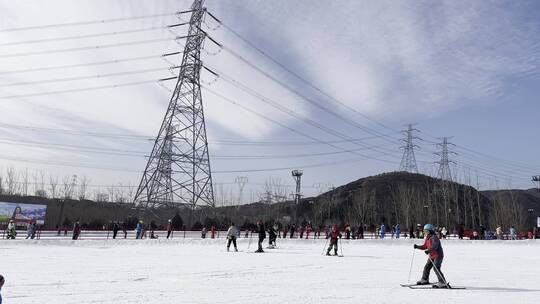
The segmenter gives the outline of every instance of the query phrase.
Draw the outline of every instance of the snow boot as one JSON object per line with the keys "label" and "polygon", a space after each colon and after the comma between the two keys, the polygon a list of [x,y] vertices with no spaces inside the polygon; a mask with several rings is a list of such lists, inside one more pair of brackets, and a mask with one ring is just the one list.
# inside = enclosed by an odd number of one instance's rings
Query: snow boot
{"label": "snow boot", "polygon": [[428,285],[429,283],[429,281],[424,279],[422,279],[416,283],[418,284],[416,285]]}

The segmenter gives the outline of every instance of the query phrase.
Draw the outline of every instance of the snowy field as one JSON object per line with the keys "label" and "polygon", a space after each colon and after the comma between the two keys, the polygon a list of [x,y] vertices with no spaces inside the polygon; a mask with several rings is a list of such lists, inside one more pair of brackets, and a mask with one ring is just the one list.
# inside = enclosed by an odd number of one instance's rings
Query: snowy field
{"label": "snowy field", "polygon": [[[446,255],[442,270],[453,285],[466,286],[467,290],[416,290],[400,287],[399,283],[407,283],[413,252],[411,240],[357,240],[343,241],[343,257],[329,257],[321,255],[326,240],[277,240],[279,249],[269,249],[263,254],[252,253],[256,246],[255,238],[248,249],[248,239],[239,240],[240,253],[226,252],[224,239],[122,240],[42,240],[38,241],[18,240],[0,240],[0,273],[6,277],[6,284],[2,290],[3,304],[46,303],[228,303],[416,303],[536,303],[540,297],[540,240],[512,241],[464,241],[452,240],[442,241]],[[419,279],[426,257],[422,251],[415,251],[411,281]],[[431,282],[437,278],[432,273]]]}

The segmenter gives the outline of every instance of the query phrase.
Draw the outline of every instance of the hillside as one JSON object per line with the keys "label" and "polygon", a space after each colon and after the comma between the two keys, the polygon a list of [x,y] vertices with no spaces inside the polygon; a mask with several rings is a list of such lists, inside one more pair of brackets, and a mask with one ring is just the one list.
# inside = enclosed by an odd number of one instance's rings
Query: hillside
{"label": "hillside", "polygon": [[[189,208],[159,208],[146,213],[130,204],[104,203],[89,201],[50,199],[0,195],[0,201],[4,201],[48,204],[45,228],[53,228],[57,225],[70,227],[74,220],[80,220],[84,226],[99,227],[111,221],[128,222],[130,227],[139,218],[143,218],[146,223],[153,222],[162,226],[177,214],[175,222],[179,228],[184,224],[197,230],[203,225],[207,227],[213,225],[224,228],[232,221],[241,226],[251,225],[260,219],[268,223],[277,222],[283,225],[295,223],[311,222],[315,226],[335,223],[357,225],[362,223],[369,226],[384,223],[391,226],[399,222],[403,228],[420,223],[430,222],[451,229],[462,225],[466,228],[477,228],[482,225],[493,229],[498,224],[508,227],[512,225],[521,228],[530,227],[540,210],[539,199],[532,194],[533,190],[508,190],[479,192],[472,187],[460,184],[444,182],[425,175],[402,172],[393,172],[359,179],[339,187],[315,197],[303,198],[297,206],[291,201],[272,204],[256,203],[238,206],[220,207],[215,208],[203,207],[192,212]],[[530,208],[535,209],[532,213],[526,212]]]}

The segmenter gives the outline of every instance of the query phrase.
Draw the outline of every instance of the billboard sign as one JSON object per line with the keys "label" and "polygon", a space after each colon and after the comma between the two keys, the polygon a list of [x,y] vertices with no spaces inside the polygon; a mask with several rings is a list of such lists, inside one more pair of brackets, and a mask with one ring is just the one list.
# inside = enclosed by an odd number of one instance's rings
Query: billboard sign
{"label": "billboard sign", "polygon": [[15,222],[17,226],[22,226],[27,224],[35,220],[37,224],[43,225],[44,224],[47,205],[35,204],[20,203],[6,202],[0,202],[0,222],[5,223],[11,220]]}

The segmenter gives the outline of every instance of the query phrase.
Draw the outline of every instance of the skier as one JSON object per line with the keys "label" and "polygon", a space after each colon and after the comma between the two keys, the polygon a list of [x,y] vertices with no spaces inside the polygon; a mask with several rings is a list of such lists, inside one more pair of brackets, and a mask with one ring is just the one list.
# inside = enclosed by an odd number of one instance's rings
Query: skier
{"label": "skier", "polygon": [[350,239],[351,235],[351,226],[347,223],[345,226],[346,239]]}
{"label": "skier", "polygon": [[17,234],[16,230],[16,226],[13,220],[10,220],[6,230],[7,230],[7,239],[15,239]]}
{"label": "skier", "polygon": [[410,228],[409,229],[409,236],[411,239],[415,238],[414,233],[414,225],[411,224]]}
{"label": "skier", "polygon": [[201,231],[201,238],[205,239],[206,237],[207,230],[206,227],[203,227]]}
{"label": "skier", "polygon": [[170,219],[168,220],[167,229],[167,238],[168,240],[172,232],[172,220]]}
{"label": "skier", "polygon": [[503,236],[503,234],[502,229],[500,225],[498,225],[497,229],[496,227],[496,232],[497,238],[498,240],[502,240]]}
{"label": "skier", "polygon": [[443,249],[440,240],[437,236],[432,225],[431,224],[427,224],[423,227],[424,231],[425,236],[426,235],[424,244],[420,246],[415,244],[413,245],[414,249],[425,250],[425,252],[428,256],[428,260],[424,268],[423,273],[421,280],[416,283],[419,285],[425,285],[429,284],[429,275],[431,270],[435,265],[435,272],[438,278],[438,282],[432,286],[435,288],[448,288],[445,278],[441,271],[441,268],[444,256]]}
{"label": "skier", "polygon": [[37,225],[34,220],[28,225],[27,234],[26,240],[27,239],[29,238],[34,239],[35,237],[35,236],[37,229]]}
{"label": "skier", "polygon": [[215,226],[213,224],[211,227],[211,238],[213,239],[215,238],[216,230]]}
{"label": "skier", "polygon": [[337,227],[337,225],[333,225],[332,230],[329,236],[330,238],[330,244],[327,250],[326,256],[330,256],[330,252],[334,247],[334,255],[337,256],[338,254],[338,238],[341,238],[342,236]]}
{"label": "skier", "polygon": [[122,230],[124,234],[124,239],[128,238],[127,237],[127,232],[126,223],[124,223],[126,222],[122,223]]}
{"label": "skier", "polygon": [[258,241],[258,248],[255,252],[261,253],[264,252],[262,248],[262,243],[266,237],[266,234],[263,223],[260,221],[257,222]]}
{"label": "skier", "polygon": [[235,226],[234,223],[231,223],[230,227],[228,228],[227,235],[227,240],[228,238],[227,245],[227,250],[228,252],[231,244],[232,241],[235,251],[238,251],[237,246],[236,239],[238,234],[238,230]]}
{"label": "skier", "polygon": [[382,239],[386,238],[385,237],[386,228],[383,222],[380,227],[380,238]]}
{"label": "skier", "polygon": [[277,237],[275,228],[271,226],[268,231],[269,233],[269,248],[275,248],[276,244],[276,239]]}
{"label": "skier", "polygon": [[294,235],[296,228],[295,224],[292,224],[290,227],[290,238],[294,238]]}
{"label": "skier", "polygon": [[400,223],[396,224],[394,228],[395,232],[395,236],[397,240],[398,238],[399,240],[401,231],[400,227],[400,224],[398,224]]}
{"label": "skier", "polygon": [[118,222],[113,222],[113,239],[116,239],[116,237],[118,233],[119,229],[119,225]]}
{"label": "skier", "polygon": [[446,239],[447,238],[448,230],[447,231],[446,227],[443,227],[441,230],[441,234],[443,239]]}
{"label": "skier", "polygon": [[364,239],[364,228],[363,224],[360,224],[357,231],[357,239]]}
{"label": "skier", "polygon": [[74,225],[73,232],[72,240],[78,240],[79,236],[81,232],[81,227],[79,221],[76,221]]}
{"label": "skier", "polygon": [[517,240],[516,230],[515,230],[514,226],[511,226],[510,230],[509,233],[510,231],[511,240]]}
{"label": "skier", "polygon": [[143,222],[141,219],[137,224],[136,227],[135,232],[136,230],[136,239],[140,239],[142,238]]}

